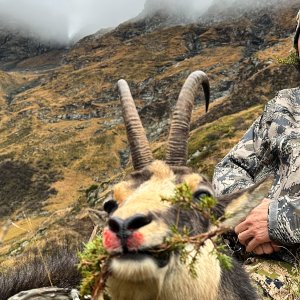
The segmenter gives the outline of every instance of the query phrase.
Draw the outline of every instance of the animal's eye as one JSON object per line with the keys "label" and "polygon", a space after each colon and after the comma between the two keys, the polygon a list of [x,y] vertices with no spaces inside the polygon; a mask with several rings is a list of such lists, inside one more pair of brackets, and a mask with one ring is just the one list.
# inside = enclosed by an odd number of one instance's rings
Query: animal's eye
{"label": "animal's eye", "polygon": [[208,191],[206,190],[200,190],[196,191],[193,195],[193,199],[196,201],[200,201],[205,197],[209,197],[213,195]]}
{"label": "animal's eye", "polygon": [[110,214],[118,208],[118,204],[115,200],[111,199],[112,200],[107,200],[103,205],[103,210],[109,214]]}

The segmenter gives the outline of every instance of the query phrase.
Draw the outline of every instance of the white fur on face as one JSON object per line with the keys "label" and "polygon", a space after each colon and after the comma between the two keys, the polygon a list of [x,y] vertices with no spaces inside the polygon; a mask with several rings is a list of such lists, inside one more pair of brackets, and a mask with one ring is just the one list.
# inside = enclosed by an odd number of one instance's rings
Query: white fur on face
{"label": "white fur on face", "polygon": [[114,258],[111,263],[111,269],[112,273],[107,282],[108,290],[113,300],[148,300],[159,299],[159,295],[163,287],[164,281],[169,267],[159,268],[151,257],[148,257],[141,261],[127,260]]}
{"label": "white fur on face", "polygon": [[[107,284],[112,300],[191,300],[213,300],[220,299],[218,294],[221,277],[221,269],[218,261],[216,257],[212,252],[213,246],[211,242],[207,241],[205,245],[201,248],[201,252],[196,263],[196,271],[199,276],[193,277],[189,272],[187,266],[181,263],[179,257],[171,254],[170,261],[166,267],[162,268],[158,268],[154,261],[149,257],[142,261],[136,261],[113,259],[111,266],[112,275],[109,279]],[[193,251],[191,245],[188,251]]]}
{"label": "white fur on face", "polygon": [[158,274],[158,272],[163,271],[164,268],[159,268],[155,262],[154,259],[149,256],[137,261],[136,260],[120,258],[113,258],[110,267],[113,277],[123,280],[137,282],[143,281],[156,278]]}

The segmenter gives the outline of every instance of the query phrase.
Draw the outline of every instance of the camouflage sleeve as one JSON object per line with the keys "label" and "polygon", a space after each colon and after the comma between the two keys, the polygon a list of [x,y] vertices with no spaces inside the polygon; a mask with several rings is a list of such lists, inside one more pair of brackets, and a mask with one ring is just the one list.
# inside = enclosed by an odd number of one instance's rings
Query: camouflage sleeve
{"label": "camouflage sleeve", "polygon": [[[263,155],[261,150],[259,154],[256,150],[257,145],[262,145],[262,134],[260,131],[262,117],[259,117],[252,125],[236,146],[235,146],[215,168],[213,178],[213,184],[216,195],[228,194],[248,187],[261,180],[267,177],[271,170],[271,165],[264,164],[263,156],[268,158],[268,155]],[[267,149],[266,144],[263,149]]]}
{"label": "camouflage sleeve", "polygon": [[277,173],[278,180],[276,184],[272,187],[273,193],[271,198],[273,199],[269,207],[269,230],[270,238],[284,245],[300,243],[300,129],[300,88],[281,91],[272,104],[271,113],[267,115],[264,121],[267,127],[269,141],[271,151],[277,159],[278,164]]}
{"label": "camouflage sleeve", "polygon": [[270,239],[279,243],[280,244],[285,245],[300,244],[300,197],[290,197],[287,195],[285,196],[279,197],[278,201],[272,201],[269,207],[269,233]]}
{"label": "camouflage sleeve", "polygon": [[[285,113],[280,115],[275,113],[276,120],[274,122],[276,130],[276,138],[274,143],[280,163],[279,170],[279,176],[278,187],[274,189],[278,193],[278,198],[275,192],[274,199],[276,200],[270,203],[269,210],[269,230],[270,238],[282,244],[296,244],[300,243],[300,129],[300,101],[293,103],[293,109],[295,109],[293,115]],[[287,110],[285,105],[284,110]]]}
{"label": "camouflage sleeve", "polygon": [[230,193],[234,191],[248,187],[272,173],[275,173],[275,180],[268,196],[272,201],[269,207],[269,233],[271,239],[285,245],[290,244],[300,243],[300,88],[280,91],[274,99],[267,103],[264,112],[260,118],[256,120],[241,140],[221,162],[216,167],[213,180],[215,190],[217,195]]}

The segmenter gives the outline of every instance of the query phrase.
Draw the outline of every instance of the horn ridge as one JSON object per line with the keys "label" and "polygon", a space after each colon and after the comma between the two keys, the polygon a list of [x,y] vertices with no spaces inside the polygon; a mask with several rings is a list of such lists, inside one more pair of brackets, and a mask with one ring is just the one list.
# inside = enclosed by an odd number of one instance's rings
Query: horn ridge
{"label": "horn ridge", "polygon": [[123,79],[118,81],[118,87],[120,94],[120,101],[121,99],[123,117],[124,121],[132,159],[133,166],[135,170],[139,170],[150,164],[153,160],[153,156],[151,151],[150,146],[143,127],[139,116],[127,82]]}
{"label": "horn ridge", "polygon": [[207,112],[209,106],[210,88],[208,78],[206,74],[202,71],[195,71],[189,75],[184,84],[181,90],[176,104],[171,123],[167,146],[166,153],[166,160],[167,164],[174,166],[182,166],[186,165],[187,157],[187,145],[190,128],[191,117],[195,98],[200,85],[202,85],[205,97],[205,108]]}

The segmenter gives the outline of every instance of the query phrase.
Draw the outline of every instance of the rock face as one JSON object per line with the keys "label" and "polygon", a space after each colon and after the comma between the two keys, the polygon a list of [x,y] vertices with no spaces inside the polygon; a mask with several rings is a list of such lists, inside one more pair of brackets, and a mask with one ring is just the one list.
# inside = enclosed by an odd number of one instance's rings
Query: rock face
{"label": "rock face", "polygon": [[5,25],[0,23],[0,69],[10,69],[15,66],[19,62],[28,58],[40,55],[54,49],[61,49],[62,46],[47,44],[40,41],[33,36],[28,36],[28,33],[24,33],[19,30],[15,29],[14,30],[8,29]]}
{"label": "rock face", "polygon": [[[126,65],[130,68],[140,59],[139,54],[143,52],[142,45],[149,48],[144,57],[144,64],[153,67],[151,74],[147,74],[149,69],[145,72],[145,78],[137,79],[139,74],[144,75],[140,70],[135,76],[130,75],[126,78],[132,80],[131,85],[132,92],[135,98],[141,99],[141,117],[149,125],[156,122],[162,122],[170,113],[178,94],[178,90],[172,89],[178,82],[182,83],[189,73],[187,69],[180,71],[182,65],[188,65],[192,69],[200,68],[212,76],[212,100],[227,96],[236,97],[245,86],[253,75],[259,72],[258,78],[267,77],[270,69],[279,74],[287,72],[291,77],[281,78],[279,85],[275,77],[266,80],[271,81],[272,89],[294,86],[298,80],[297,75],[292,68],[276,65],[276,49],[279,40],[285,41],[286,52],[278,55],[287,55],[292,43],[288,41],[295,27],[295,17],[298,7],[297,2],[289,1],[289,6],[274,5],[283,1],[273,1],[269,3],[258,1],[251,4],[251,9],[245,9],[247,2],[239,3],[240,9],[234,19],[224,13],[224,19],[216,20],[211,17],[202,16],[194,25],[177,25],[188,22],[188,19],[183,20],[175,13],[171,14],[162,9],[155,11],[143,18],[138,18],[132,21],[122,24],[110,33],[100,37],[95,36],[78,43],[66,56],[65,61],[76,69],[85,70],[94,63],[98,62],[109,82],[119,80],[112,74],[107,74],[106,70],[113,64],[121,68]],[[102,91],[105,96],[94,101],[100,104],[108,99],[112,101],[118,97],[114,89],[110,88]],[[114,51],[122,51],[122,45],[126,45],[129,52],[124,54],[119,60],[114,61]],[[217,1],[218,7],[212,6],[209,11],[217,16],[216,11],[221,10],[220,1]],[[178,50],[171,52],[170,44],[175,38],[180,40],[180,44],[173,43]],[[221,60],[205,64],[205,61],[218,54]],[[228,12],[233,12],[232,7],[238,5],[233,1],[229,1]],[[259,97],[275,95],[270,90]],[[101,118],[101,114],[93,112],[90,116],[97,116]],[[121,75],[130,73],[130,70],[122,70]],[[224,63],[235,55],[236,57],[228,64]],[[259,60],[258,55],[270,55]],[[81,54],[86,52],[90,52],[89,57]],[[235,113],[243,107],[236,106]],[[103,56],[103,49],[109,50]],[[280,18],[285,14],[285,22]],[[249,106],[253,105],[256,101],[250,102]],[[142,43],[141,48],[135,43]],[[137,55],[136,60],[131,56]],[[225,110],[219,113],[224,114]]]}

